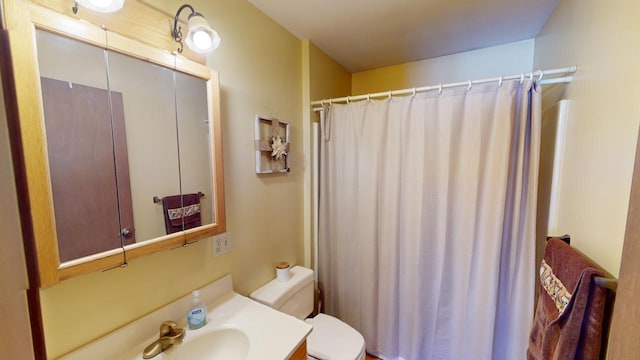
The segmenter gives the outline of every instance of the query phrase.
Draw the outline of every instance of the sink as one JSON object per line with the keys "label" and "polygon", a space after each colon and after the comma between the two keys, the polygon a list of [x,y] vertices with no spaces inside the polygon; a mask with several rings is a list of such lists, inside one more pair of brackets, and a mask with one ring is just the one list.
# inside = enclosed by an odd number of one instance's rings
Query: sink
{"label": "sink", "polygon": [[213,360],[246,359],[249,351],[249,338],[245,333],[239,330],[230,328],[222,328],[224,329],[210,330],[204,333],[190,332],[188,334],[194,337],[190,339],[186,337],[183,343],[168,350],[162,353],[160,359],[167,360],[182,360],[186,359],[195,360]]}
{"label": "sink", "polygon": [[[274,310],[243,296],[230,292],[220,298],[210,306],[207,316],[207,323],[204,327],[194,330],[186,329],[186,334],[182,343],[169,348],[151,359],[156,360],[245,360],[286,359],[307,335],[311,330],[311,326],[302,321]],[[154,335],[138,343],[122,355],[99,358],[113,360],[143,360],[142,353],[144,348],[158,338]],[[70,360],[87,359],[78,357],[69,357]]]}
{"label": "sink", "polygon": [[186,310],[192,306],[192,298],[190,294],[133,322],[62,357],[61,360],[143,360],[143,350],[159,338],[159,325],[168,320],[176,321],[181,328],[185,328],[186,332],[183,342],[168,349],[151,359],[156,360],[242,360],[287,359],[301,346],[312,329],[310,325],[293,317],[277,311],[234,292],[231,276],[228,275],[200,289],[202,298],[208,305],[207,325],[195,330],[188,330],[186,319]]}

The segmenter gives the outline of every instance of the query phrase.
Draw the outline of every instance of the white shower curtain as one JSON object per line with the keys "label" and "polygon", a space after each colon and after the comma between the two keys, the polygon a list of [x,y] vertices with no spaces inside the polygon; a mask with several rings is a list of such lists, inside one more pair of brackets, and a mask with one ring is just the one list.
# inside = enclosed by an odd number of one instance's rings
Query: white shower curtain
{"label": "white shower curtain", "polygon": [[534,296],[534,240],[540,128],[540,85],[534,81],[518,81],[456,89],[379,101],[366,101],[330,107],[322,131],[320,199],[319,278],[326,312],[335,315],[359,330],[365,338],[368,351],[385,359],[428,360],[500,359],[513,360],[524,358],[531,324]]}

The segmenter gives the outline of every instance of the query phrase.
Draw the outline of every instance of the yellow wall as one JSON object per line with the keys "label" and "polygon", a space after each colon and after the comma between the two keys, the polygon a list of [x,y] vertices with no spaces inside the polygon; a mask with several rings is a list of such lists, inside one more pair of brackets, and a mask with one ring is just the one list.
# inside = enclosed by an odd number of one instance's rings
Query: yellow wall
{"label": "yellow wall", "polygon": [[313,42],[307,40],[308,53],[309,59],[309,74],[310,100],[315,100],[329,98],[346,96],[351,94],[351,89],[352,75],[343,67],[317,47]]}
{"label": "yellow wall", "polygon": [[352,83],[352,95],[356,95],[415,87],[485,78],[531,71],[533,61],[534,39],[521,41],[429,59],[391,66],[353,74]]}
{"label": "yellow wall", "polygon": [[623,242],[640,114],[640,74],[637,70],[637,59],[640,54],[640,44],[637,40],[640,28],[636,15],[640,13],[640,3],[634,0],[621,0],[614,3],[592,0],[564,0],[559,2],[551,17],[536,38],[534,68],[553,68],[576,64],[578,69],[573,82],[566,87],[546,88],[542,107],[548,108],[561,98],[571,99],[559,198],[558,233],[572,234],[572,244],[614,275],[618,275]]}
{"label": "yellow wall", "polygon": [[[303,263],[303,188],[301,64],[301,42],[246,1],[228,0],[198,0],[190,3],[206,17],[222,38],[221,47],[207,57],[207,65],[220,72],[221,102],[227,221],[227,229],[232,235],[232,252],[214,259],[210,240],[204,240],[188,247],[162,252],[131,261],[128,268],[96,273],[65,281],[41,292],[48,356],[54,359],[188,293],[192,290],[229,273],[233,274],[235,290],[242,294],[247,294],[272,278],[276,261],[286,260],[292,263]],[[291,123],[291,173],[272,176],[256,176],[254,163],[253,129],[255,114],[277,117]],[[165,0],[152,3],[173,16],[182,2]]]}

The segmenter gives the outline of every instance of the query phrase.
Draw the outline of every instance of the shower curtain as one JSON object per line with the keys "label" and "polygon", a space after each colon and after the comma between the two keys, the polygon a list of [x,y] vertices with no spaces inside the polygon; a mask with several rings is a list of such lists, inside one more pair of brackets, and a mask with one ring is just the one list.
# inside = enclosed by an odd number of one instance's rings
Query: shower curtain
{"label": "shower curtain", "polygon": [[534,240],[540,130],[540,85],[535,81],[516,81],[448,90],[382,100],[331,105],[322,126],[320,192],[319,280],[326,311],[353,326],[364,336],[368,352],[386,359],[427,360],[433,359],[456,360],[472,359],[505,360],[524,359],[532,318],[534,295]]}

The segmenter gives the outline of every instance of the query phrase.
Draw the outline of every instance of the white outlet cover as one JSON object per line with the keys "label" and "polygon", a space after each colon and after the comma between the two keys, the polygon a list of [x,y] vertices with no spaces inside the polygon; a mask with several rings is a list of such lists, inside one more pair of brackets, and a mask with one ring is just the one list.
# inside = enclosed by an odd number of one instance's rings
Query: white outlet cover
{"label": "white outlet cover", "polygon": [[213,256],[219,256],[229,252],[231,249],[231,234],[228,232],[224,232],[226,233],[219,234],[213,237]]}

